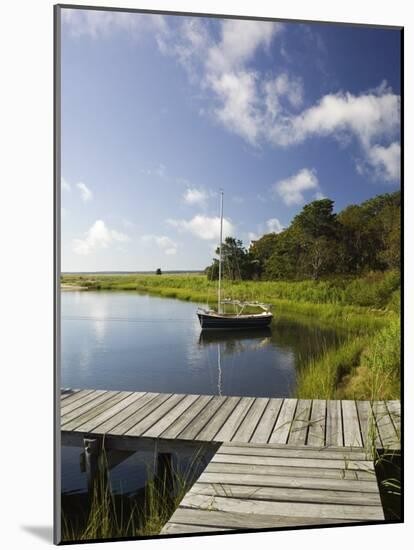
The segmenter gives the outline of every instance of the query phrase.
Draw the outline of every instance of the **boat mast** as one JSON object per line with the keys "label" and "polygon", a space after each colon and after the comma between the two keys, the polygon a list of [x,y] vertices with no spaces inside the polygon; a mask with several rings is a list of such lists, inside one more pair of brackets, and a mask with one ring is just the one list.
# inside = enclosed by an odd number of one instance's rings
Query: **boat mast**
{"label": "boat mast", "polygon": [[218,313],[221,314],[221,288],[222,268],[222,239],[223,217],[223,197],[224,193],[223,190],[220,190],[220,234],[219,257],[219,270],[218,293]]}

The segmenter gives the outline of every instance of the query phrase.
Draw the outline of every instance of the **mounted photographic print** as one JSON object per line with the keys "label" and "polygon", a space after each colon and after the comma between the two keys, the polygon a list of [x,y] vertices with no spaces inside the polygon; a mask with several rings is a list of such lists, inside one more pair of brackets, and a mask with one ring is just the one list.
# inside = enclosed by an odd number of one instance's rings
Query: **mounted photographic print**
{"label": "mounted photographic print", "polygon": [[55,507],[55,543],[63,543],[193,535],[226,535],[236,532],[403,522],[401,455],[401,158],[402,28],[300,21],[259,19],[62,5],[55,7],[56,362]]}

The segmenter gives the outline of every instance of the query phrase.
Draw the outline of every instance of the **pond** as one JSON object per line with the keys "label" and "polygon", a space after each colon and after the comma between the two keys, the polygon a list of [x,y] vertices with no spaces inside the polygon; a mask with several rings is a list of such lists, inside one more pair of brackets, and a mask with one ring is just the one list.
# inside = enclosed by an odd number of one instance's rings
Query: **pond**
{"label": "pond", "polygon": [[336,345],[342,337],[338,332],[300,321],[289,319],[274,311],[275,320],[270,329],[234,331],[201,331],[196,312],[198,305],[194,303],[127,292],[80,291],[62,293],[62,362],[61,379],[62,387],[119,390],[187,393],[265,397],[294,397],[297,368],[311,355],[317,355],[323,349]]}

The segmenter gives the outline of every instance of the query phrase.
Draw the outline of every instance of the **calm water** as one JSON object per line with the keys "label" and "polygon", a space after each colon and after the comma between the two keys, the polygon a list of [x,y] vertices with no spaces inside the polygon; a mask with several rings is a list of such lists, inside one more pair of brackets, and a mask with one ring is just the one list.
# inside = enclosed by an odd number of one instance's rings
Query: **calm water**
{"label": "calm water", "polygon": [[160,298],[128,292],[62,292],[62,383],[63,387],[123,390],[273,397],[286,397],[294,395],[296,374],[300,361],[311,353],[315,354],[324,346],[334,345],[340,336],[335,332],[281,318],[269,330],[202,333],[196,315],[197,304],[171,299]]}
{"label": "calm water", "polygon": [[[139,391],[167,392],[270,397],[288,397],[294,395],[296,372],[309,355],[317,354],[324,348],[337,345],[343,337],[336,332],[284,318],[274,311],[276,321],[269,330],[201,333],[196,313],[198,304],[125,292],[62,292],[62,387]],[[81,448],[64,446],[62,450],[62,491],[65,514],[73,519],[83,515],[87,506],[87,480],[80,467]],[[140,498],[153,457],[147,453],[125,453],[110,473],[110,481],[114,493]],[[184,467],[192,457],[181,455],[175,458],[178,467]]]}

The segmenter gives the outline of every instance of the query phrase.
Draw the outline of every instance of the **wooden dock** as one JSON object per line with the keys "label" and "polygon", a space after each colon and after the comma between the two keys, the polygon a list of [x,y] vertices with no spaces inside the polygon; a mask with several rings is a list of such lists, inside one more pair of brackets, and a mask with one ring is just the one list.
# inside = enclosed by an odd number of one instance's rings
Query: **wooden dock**
{"label": "wooden dock", "polygon": [[94,434],[127,438],[142,438],[213,443],[240,443],[273,444],[293,446],[303,445],[314,448],[329,447],[368,447],[374,441],[376,448],[395,450],[400,448],[400,401],[335,401],[200,395],[141,392],[123,392],[99,390],[78,390],[64,389],[61,393],[61,430],[65,433]]}
{"label": "wooden dock", "polygon": [[107,448],[130,450],[155,448],[157,453],[171,453],[192,445],[206,444],[212,451],[212,458],[163,529],[161,534],[168,535],[225,531],[237,529],[252,529],[383,521],[384,517],[372,454],[374,448],[392,452],[400,450],[400,401],[338,401],[265,398],[93,390],[63,389],[61,393],[61,431],[64,439],[85,443],[86,462],[92,471],[94,439],[104,436]]}
{"label": "wooden dock", "polygon": [[231,443],[222,445],[163,529],[162,535],[222,531],[237,529],[252,529],[349,523],[385,520],[373,464],[362,450],[337,448],[333,449],[324,448],[316,450],[310,447],[298,447]]}

